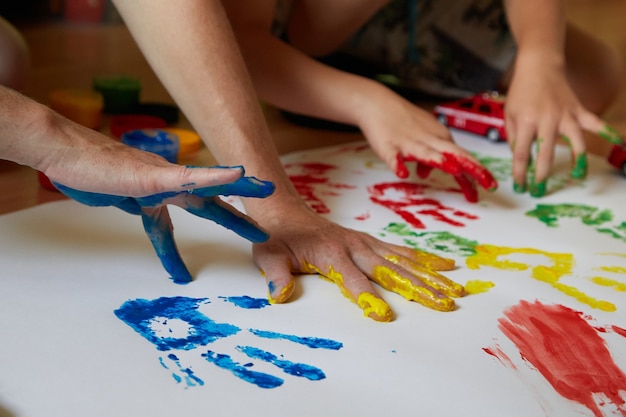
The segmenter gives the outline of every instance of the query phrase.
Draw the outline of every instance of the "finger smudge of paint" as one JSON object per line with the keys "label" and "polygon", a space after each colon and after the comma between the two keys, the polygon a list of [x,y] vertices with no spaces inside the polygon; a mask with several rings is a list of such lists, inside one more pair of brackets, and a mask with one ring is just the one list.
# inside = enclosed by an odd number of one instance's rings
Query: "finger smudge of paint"
{"label": "finger smudge of paint", "polygon": [[231,303],[238,307],[246,309],[260,309],[271,305],[267,299],[259,298],[254,298],[247,296],[232,296],[226,297],[220,296],[219,298]]}
{"label": "finger smudge of paint", "polygon": [[[624,412],[626,400],[622,396],[626,389],[626,374],[617,366],[605,341],[594,327],[586,321],[582,313],[561,305],[546,305],[537,301],[533,302],[521,301],[520,303],[506,310],[503,317],[499,319],[499,328],[516,346],[522,358],[538,371],[561,396],[584,406],[593,412],[596,417],[604,416],[603,408],[609,404],[617,407]],[[496,351],[494,356],[499,357]]]}
{"label": "finger smudge of paint", "polygon": [[284,379],[262,372],[251,370],[249,366],[242,365],[234,361],[230,355],[217,353],[209,350],[201,355],[203,358],[221,368],[229,371],[237,377],[247,382],[254,384],[261,388],[275,388],[280,386],[284,383]]}
{"label": "finger smudge of paint", "polygon": [[338,350],[343,347],[343,343],[331,339],[312,337],[306,337],[263,330],[253,329],[248,329],[249,332],[259,337],[270,339],[281,339],[296,343],[314,349],[320,348],[321,349]]}
{"label": "finger smudge of paint", "polygon": [[290,375],[307,378],[307,379],[315,381],[324,379],[327,377],[322,370],[314,366],[301,363],[295,363],[291,361],[280,359],[275,355],[271,353],[261,349],[249,346],[238,346],[237,349],[252,359],[258,359],[272,364]]}
{"label": "finger smudge of paint", "polygon": [[496,285],[492,282],[488,281],[474,280],[470,280],[464,285],[466,294],[476,294],[488,292],[492,288]]}
{"label": "finger smudge of paint", "polygon": [[[573,255],[565,253],[554,253],[531,248],[513,248],[490,245],[478,245],[476,249],[476,255],[466,258],[466,265],[471,269],[478,269],[482,266],[490,266],[498,269],[516,271],[522,271],[530,269],[532,278],[546,283],[561,292],[591,307],[605,311],[616,311],[616,306],[612,303],[591,297],[574,287],[563,283],[559,280],[564,276],[572,274],[574,262]],[[532,265],[501,258],[515,254],[538,255],[547,257],[553,264],[549,266],[543,265],[530,266]]]}

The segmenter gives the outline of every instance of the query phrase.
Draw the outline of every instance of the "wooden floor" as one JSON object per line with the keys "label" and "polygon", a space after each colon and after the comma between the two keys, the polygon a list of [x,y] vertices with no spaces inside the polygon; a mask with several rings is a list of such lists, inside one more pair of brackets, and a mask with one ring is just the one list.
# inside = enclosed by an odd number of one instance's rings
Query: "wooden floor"
{"label": "wooden floor", "polygon": [[[135,44],[126,28],[122,24],[104,25],[74,24],[52,22],[19,25],[32,52],[32,67],[28,95],[46,104],[50,90],[61,88],[90,88],[94,75],[123,74],[139,77],[142,83],[142,101],[159,102],[172,102],[170,97],[147,64]],[[616,47],[622,54],[626,69],[626,28],[623,21],[626,16],[626,0],[568,0],[568,13],[571,21]],[[35,172],[26,167],[20,167],[5,161],[0,161],[0,214],[61,198],[58,194],[41,189],[38,185]],[[292,125],[281,118],[276,110],[267,108],[266,113],[274,138],[281,153],[317,146],[323,146],[357,140],[361,138],[358,134],[353,134],[313,131]],[[626,134],[626,82],[616,102],[605,114],[606,121]],[[211,157],[206,153],[202,155],[203,161],[211,162]],[[183,120],[180,126],[188,127],[187,121]]]}

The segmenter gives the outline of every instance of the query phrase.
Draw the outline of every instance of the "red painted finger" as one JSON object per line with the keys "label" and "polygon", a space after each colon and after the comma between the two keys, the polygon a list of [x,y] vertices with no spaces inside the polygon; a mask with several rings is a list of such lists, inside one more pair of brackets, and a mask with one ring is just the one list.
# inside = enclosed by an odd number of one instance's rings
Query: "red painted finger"
{"label": "red painted finger", "polygon": [[453,160],[462,167],[463,171],[473,178],[483,188],[490,191],[494,191],[498,185],[497,181],[489,171],[483,166],[467,158],[447,153],[443,155]]}
{"label": "red painted finger", "polygon": [[468,202],[475,203],[478,201],[478,192],[476,188],[475,183],[465,174],[454,177],[456,181],[459,185],[463,194]]}
{"label": "red painted finger", "polygon": [[418,176],[418,177],[423,179],[427,178],[430,174],[433,168],[433,167],[423,163],[417,163],[416,172]]}
{"label": "red painted finger", "polygon": [[409,174],[409,172],[405,164],[405,159],[401,153],[397,153],[396,158],[396,171],[395,173],[397,177],[402,178],[408,178]]}

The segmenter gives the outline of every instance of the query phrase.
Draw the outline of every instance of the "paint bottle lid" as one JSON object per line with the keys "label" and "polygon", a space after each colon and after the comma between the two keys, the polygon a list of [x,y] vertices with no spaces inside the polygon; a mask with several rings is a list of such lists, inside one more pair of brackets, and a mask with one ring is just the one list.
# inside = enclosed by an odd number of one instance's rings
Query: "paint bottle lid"
{"label": "paint bottle lid", "polygon": [[202,141],[199,135],[195,131],[179,128],[164,128],[160,130],[162,130],[173,133],[178,137],[179,141],[179,156],[187,156],[197,151],[201,148]]}
{"label": "paint bottle lid", "polygon": [[101,76],[93,78],[93,89],[101,93],[104,99],[104,113],[119,114],[132,112],[138,106],[141,84],[139,79],[127,76],[119,75],[121,76]]}
{"label": "paint bottle lid", "polygon": [[154,153],[164,157],[168,161],[177,164],[179,147],[179,138],[173,133],[158,129],[140,129],[126,132],[121,136],[121,142],[135,148]]}
{"label": "paint bottle lid", "polygon": [[92,90],[70,89],[60,89],[52,91],[49,95],[49,104],[52,109],[67,118],[75,122],[92,129],[99,129],[102,121],[103,102],[103,98],[101,94]]}
{"label": "paint bottle lid", "polygon": [[153,116],[136,114],[130,114],[126,115],[118,115],[111,117],[110,130],[111,135],[118,139],[126,132],[141,129],[158,129],[167,127],[167,123],[164,119]]}

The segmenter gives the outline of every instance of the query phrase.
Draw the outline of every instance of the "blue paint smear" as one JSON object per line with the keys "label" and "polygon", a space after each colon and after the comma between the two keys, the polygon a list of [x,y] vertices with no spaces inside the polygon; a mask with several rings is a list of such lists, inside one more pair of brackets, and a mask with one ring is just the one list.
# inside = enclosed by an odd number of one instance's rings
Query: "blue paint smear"
{"label": "blue paint smear", "polygon": [[[185,374],[184,379],[187,387],[191,387],[199,385],[201,386],[204,385],[204,381],[196,376],[190,368],[182,366],[178,357],[173,354],[169,354],[168,358],[173,361],[181,372]],[[173,372],[172,375],[179,384],[183,380],[180,376]]]}
{"label": "blue paint smear", "polygon": [[237,377],[247,382],[254,384],[261,388],[275,388],[281,386],[284,382],[284,380],[278,377],[268,374],[251,370],[248,366],[243,366],[232,360],[231,356],[224,354],[219,354],[212,351],[208,351],[200,356],[204,357],[209,362],[223,369],[228,370]]}
{"label": "blue paint smear", "polygon": [[269,306],[270,304],[268,300],[263,298],[254,298],[247,296],[231,296],[229,297],[219,297],[241,308],[248,309],[260,309]]}
{"label": "blue paint smear", "polygon": [[295,363],[287,360],[279,359],[276,355],[258,348],[249,346],[238,346],[237,349],[244,353],[252,359],[259,359],[272,364],[281,369],[286,373],[294,376],[303,377],[315,381],[327,378],[322,370],[313,366],[301,363]]}
{"label": "blue paint smear", "polygon": [[304,337],[261,330],[255,329],[248,329],[248,331],[255,335],[263,338],[276,339],[283,339],[306,346],[310,348],[317,348],[335,350],[340,350],[344,345],[340,342],[329,339],[312,337]]}
{"label": "blue paint smear", "polygon": [[[231,336],[239,332],[240,328],[231,324],[223,323],[218,324],[198,311],[198,306],[209,301],[205,299],[198,299],[182,297],[162,297],[154,300],[139,299],[127,301],[118,309],[114,312],[116,316],[127,324],[143,337],[155,345],[158,350],[165,351],[173,349],[188,350],[194,349],[200,346],[205,346],[219,339]],[[185,337],[163,337],[155,333],[151,326],[155,318],[178,319],[186,322],[189,326],[189,334]]]}

